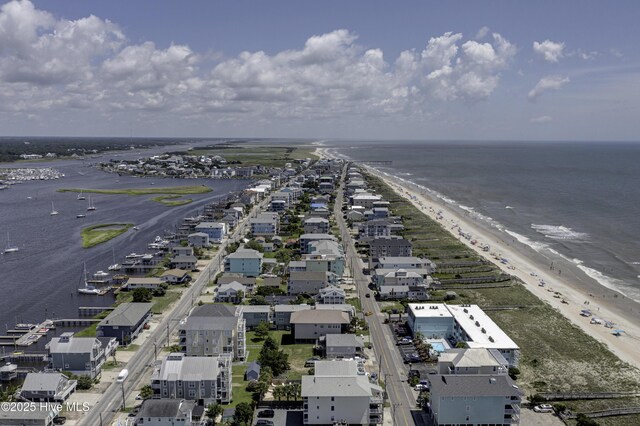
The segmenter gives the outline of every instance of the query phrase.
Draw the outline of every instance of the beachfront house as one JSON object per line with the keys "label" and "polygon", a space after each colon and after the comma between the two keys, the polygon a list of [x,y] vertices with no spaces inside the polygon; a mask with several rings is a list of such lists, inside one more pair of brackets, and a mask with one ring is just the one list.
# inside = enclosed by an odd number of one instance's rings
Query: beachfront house
{"label": "beachfront house", "polygon": [[154,399],[184,399],[196,401],[198,405],[206,405],[217,402],[222,403],[230,403],[232,394],[231,379],[231,358],[227,356],[211,356],[207,357],[187,356],[182,353],[171,353],[163,360],[157,364],[152,374],[151,383]]}
{"label": "beachfront house", "polygon": [[115,308],[108,316],[98,323],[96,331],[98,337],[113,337],[117,339],[119,344],[125,346],[131,343],[142,331],[145,324],[149,321],[151,314],[152,303],[122,303]]}
{"label": "beachfront house", "polygon": [[430,393],[428,412],[435,425],[450,425],[455,424],[478,425],[518,425],[520,420],[519,416],[521,399],[524,394],[508,375],[466,375],[462,374],[448,375],[429,375]]}
{"label": "beachfront house", "polygon": [[302,376],[301,394],[303,401],[303,424],[307,425],[318,424],[351,424],[360,425],[381,424],[383,420],[384,391],[381,387],[371,382],[356,361],[316,361],[313,375]]}
{"label": "beachfront house", "polygon": [[400,237],[379,237],[371,239],[368,243],[369,249],[369,258],[394,257],[407,257],[412,256],[412,243],[405,239]]}
{"label": "beachfront house", "polygon": [[520,352],[518,345],[476,305],[450,305],[439,303],[409,303],[407,311],[408,317],[408,324],[414,336],[419,332],[427,339],[446,339],[453,348],[458,342],[464,342],[468,348],[476,348],[495,349],[503,356],[510,366],[517,367],[519,362]]}

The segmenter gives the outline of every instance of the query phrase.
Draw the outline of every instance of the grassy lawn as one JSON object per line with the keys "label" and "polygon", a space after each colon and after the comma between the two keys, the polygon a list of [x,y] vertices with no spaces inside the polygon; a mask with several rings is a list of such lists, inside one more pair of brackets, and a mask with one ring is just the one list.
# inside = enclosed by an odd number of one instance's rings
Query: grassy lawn
{"label": "grassy lawn", "polygon": [[[184,205],[191,203],[194,200],[190,199],[179,199],[183,196],[179,195],[163,195],[156,197],[152,198],[152,201],[158,202],[166,206],[170,207]],[[168,201],[173,200],[175,201]]]}
{"label": "grassy lawn", "polygon": [[248,382],[244,380],[244,373],[246,369],[246,365],[232,365],[232,403],[222,406],[225,408],[234,407],[239,403],[243,402],[252,403],[252,393],[248,392],[246,389]]}
{"label": "grassy lawn", "polygon": [[197,194],[207,193],[212,191],[211,187],[203,186],[178,186],[174,187],[158,187],[150,188],[106,189],[69,188],[63,189],[59,189],[58,192],[78,192],[113,195],[117,194],[132,195],[170,194],[176,195]]}
{"label": "grassy lawn", "polygon": [[[273,330],[269,333],[279,345],[281,350],[289,356],[289,361],[291,368],[285,375],[288,379],[295,380],[300,379],[301,375],[306,374],[308,370],[304,365],[307,359],[313,356],[313,344],[308,343],[302,344],[294,344],[290,331]],[[263,341],[256,338],[255,333],[251,331],[247,333],[247,350],[249,350],[249,355],[246,362],[255,361],[259,354]]]}
{"label": "grassy lawn", "polygon": [[181,296],[182,292],[172,291],[167,291],[166,295],[159,297],[153,297],[153,303],[152,312],[155,314],[160,314],[172,303],[178,300]]}
{"label": "grassy lawn", "polygon": [[82,248],[89,248],[110,240],[122,234],[134,225],[133,224],[123,223],[112,223],[108,224],[103,224],[93,225],[82,229],[81,233],[82,241]]}
{"label": "grassy lawn", "polygon": [[88,327],[75,333],[74,336],[77,337],[96,337],[97,333],[97,327],[98,323],[95,323]]}
{"label": "grassy lawn", "polygon": [[361,312],[362,310],[361,302],[360,299],[356,298],[350,298],[345,300],[346,302],[346,303],[350,304],[355,307],[358,312]]}
{"label": "grassy lawn", "polygon": [[131,344],[125,347],[119,346],[118,349],[120,351],[126,351],[130,352],[137,351],[140,347],[140,345],[136,344]]}

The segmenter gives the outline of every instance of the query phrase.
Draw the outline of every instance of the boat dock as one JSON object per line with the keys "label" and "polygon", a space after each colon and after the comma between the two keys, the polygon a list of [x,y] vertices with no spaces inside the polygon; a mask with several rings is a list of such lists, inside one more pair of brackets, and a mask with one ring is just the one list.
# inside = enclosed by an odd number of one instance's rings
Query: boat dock
{"label": "boat dock", "polygon": [[78,312],[80,316],[94,316],[106,311],[111,311],[115,308],[113,307],[78,307]]}
{"label": "boat dock", "polygon": [[98,319],[88,318],[82,318],[80,319],[58,319],[53,321],[56,326],[68,327],[71,326],[90,326],[98,323],[102,320]]}
{"label": "boat dock", "polygon": [[21,324],[17,324],[15,329],[6,330],[9,335],[5,336],[0,336],[0,345],[11,346],[29,346],[36,342],[50,330],[55,328],[55,323],[51,320],[48,319],[38,324],[31,324],[25,325]]}

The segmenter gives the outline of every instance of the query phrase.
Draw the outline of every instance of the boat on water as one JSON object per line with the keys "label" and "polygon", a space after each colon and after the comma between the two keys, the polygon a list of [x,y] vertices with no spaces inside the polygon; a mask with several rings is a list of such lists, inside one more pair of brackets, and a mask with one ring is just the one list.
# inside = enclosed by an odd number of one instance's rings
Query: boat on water
{"label": "boat on water", "polygon": [[76,218],[85,218],[86,216],[86,214],[78,214],[77,213]]}
{"label": "boat on water", "polygon": [[90,211],[95,211],[96,209],[96,208],[93,204],[91,198],[91,196],[89,196],[89,204],[87,210]]}
{"label": "boat on water", "polygon": [[84,284],[84,286],[78,288],[78,293],[82,294],[93,295],[97,295],[101,294],[101,291],[94,286],[88,284],[86,268],[86,264],[84,264],[83,273],[83,277],[82,277]]}
{"label": "boat on water", "polygon": [[19,323],[15,325],[15,330],[21,330],[30,331],[36,328],[37,326],[37,324],[25,323]]}
{"label": "boat on water", "polygon": [[131,229],[137,230],[135,231],[139,230],[139,227],[137,226],[133,226],[134,227]]}
{"label": "boat on water", "polygon": [[115,262],[115,252],[113,246],[112,248],[112,252],[113,264],[111,264],[108,268],[109,271],[118,271],[121,269],[121,265]]}
{"label": "boat on water", "polygon": [[52,204],[52,209],[50,215],[52,216],[57,215],[60,213],[56,210],[55,209],[54,204],[52,200],[51,206]]}
{"label": "boat on water", "polygon": [[83,194],[83,193],[81,190],[77,197],[77,200],[85,200],[86,198]]}
{"label": "boat on water", "polygon": [[16,246],[11,245],[9,237],[9,233],[7,233],[7,245],[3,252],[3,254],[15,252],[19,251],[19,248]]}

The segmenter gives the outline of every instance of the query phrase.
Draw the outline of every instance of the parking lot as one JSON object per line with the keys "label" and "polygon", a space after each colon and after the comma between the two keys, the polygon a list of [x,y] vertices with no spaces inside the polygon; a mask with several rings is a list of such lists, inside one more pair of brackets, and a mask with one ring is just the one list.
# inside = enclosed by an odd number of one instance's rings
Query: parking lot
{"label": "parking lot", "polygon": [[[264,418],[256,417],[253,422],[254,426],[260,419],[272,421],[274,426],[297,426],[303,424],[303,411],[301,410],[273,409],[274,413],[274,416],[269,418]],[[262,411],[270,408],[260,408],[255,411],[257,411],[256,415]]]}

